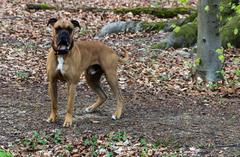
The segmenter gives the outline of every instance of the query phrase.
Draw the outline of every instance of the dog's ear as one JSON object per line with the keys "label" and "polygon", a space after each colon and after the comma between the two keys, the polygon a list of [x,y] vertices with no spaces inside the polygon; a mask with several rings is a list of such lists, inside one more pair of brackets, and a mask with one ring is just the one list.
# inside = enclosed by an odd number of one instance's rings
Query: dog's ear
{"label": "dog's ear", "polygon": [[77,27],[81,28],[79,22],[76,20],[71,20],[71,23],[75,26],[73,27]]}
{"label": "dog's ear", "polygon": [[51,25],[52,27],[57,21],[57,19],[56,18],[53,18],[49,19],[49,20],[47,24],[47,26]]}

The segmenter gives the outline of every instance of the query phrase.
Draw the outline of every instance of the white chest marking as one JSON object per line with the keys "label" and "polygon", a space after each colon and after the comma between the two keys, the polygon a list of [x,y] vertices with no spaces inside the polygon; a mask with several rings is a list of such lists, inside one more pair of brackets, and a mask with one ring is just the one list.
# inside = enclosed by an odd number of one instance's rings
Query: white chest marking
{"label": "white chest marking", "polygon": [[55,70],[60,70],[61,73],[64,74],[64,61],[63,56],[58,56],[58,62],[57,69]]}

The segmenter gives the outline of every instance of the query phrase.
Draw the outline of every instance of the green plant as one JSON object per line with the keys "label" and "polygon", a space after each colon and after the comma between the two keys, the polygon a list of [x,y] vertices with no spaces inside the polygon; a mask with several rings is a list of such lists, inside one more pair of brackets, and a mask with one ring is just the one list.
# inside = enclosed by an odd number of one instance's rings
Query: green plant
{"label": "green plant", "polygon": [[146,147],[147,146],[147,142],[145,138],[141,137],[143,138],[140,138],[140,142],[142,146]]}
{"label": "green plant", "polygon": [[108,151],[105,156],[106,157],[113,157],[113,152],[110,152]]}
{"label": "green plant", "polygon": [[240,69],[238,69],[234,71],[235,75],[238,77],[240,77]]}
{"label": "green plant", "polygon": [[216,71],[216,73],[219,77],[220,78],[224,78],[225,71],[223,69],[219,71]]}
{"label": "green plant", "polygon": [[146,152],[143,150],[142,152],[141,150],[140,157],[144,157],[147,156]]}
{"label": "green plant", "polygon": [[240,5],[236,5],[238,6],[234,6],[234,8],[237,14],[240,14]]}
{"label": "green plant", "polygon": [[59,144],[63,142],[62,141],[63,139],[61,130],[58,129],[56,130],[55,131],[52,135],[53,140],[55,144]]}
{"label": "green plant", "polygon": [[158,77],[158,80],[162,81],[166,81],[170,79],[170,78],[169,74],[168,74],[164,72],[165,73],[161,73]]}
{"label": "green plant", "polygon": [[97,135],[93,135],[92,137],[87,138],[83,140],[83,144],[86,146],[96,146],[97,142]]}
{"label": "green plant", "polygon": [[194,66],[194,64],[192,62],[188,61],[184,61],[184,66],[186,66],[188,68],[193,68]]}
{"label": "green plant", "polygon": [[93,135],[92,137],[88,137],[83,140],[83,144],[86,146],[92,147],[92,156],[97,156],[97,151],[96,153],[97,147],[97,139],[98,139],[97,135]]}
{"label": "green plant", "polygon": [[161,141],[160,140],[157,140],[155,143],[154,141],[153,148],[156,149],[161,145]]}
{"label": "green plant", "polygon": [[208,83],[207,87],[208,86],[210,90],[215,90],[220,87],[220,84],[218,83],[213,83],[212,82]]}
{"label": "green plant", "polygon": [[117,142],[121,141],[125,141],[127,139],[127,135],[126,132],[114,132],[113,137],[112,135],[112,140]]}
{"label": "green plant", "polygon": [[35,139],[36,139],[38,144],[42,145],[46,145],[47,144],[47,140],[45,139],[43,138],[45,137],[41,137],[41,135],[36,131],[33,132],[34,138]]}
{"label": "green plant", "polygon": [[27,138],[23,139],[22,144],[29,149],[34,150],[37,146],[38,145],[45,145],[49,142],[44,138],[46,137],[42,137],[39,132],[35,131],[33,131],[33,133],[32,137]]}
{"label": "green plant", "polygon": [[201,64],[201,58],[196,58],[194,62],[195,65],[198,66]]}
{"label": "green plant", "polygon": [[24,146],[25,147],[26,147],[31,150],[35,150],[35,149],[37,145],[36,141],[34,140],[36,139],[29,138],[25,138],[22,142],[22,143]]}
{"label": "green plant", "polygon": [[16,77],[22,79],[23,80],[27,78],[28,78],[28,73],[27,73],[23,71],[20,71],[16,72]]}
{"label": "green plant", "polygon": [[13,157],[13,155],[9,152],[6,151],[2,149],[0,149],[0,157]]}
{"label": "green plant", "polygon": [[173,31],[176,33],[178,33],[180,31],[181,27],[177,26],[176,26]]}
{"label": "green plant", "polygon": [[147,142],[145,138],[143,137],[141,137],[140,140],[141,146],[143,146],[143,150],[141,152],[140,156],[146,156],[147,152]]}
{"label": "green plant", "polygon": [[66,146],[65,144],[65,149],[69,151],[70,153],[73,149],[73,146],[71,144],[67,144]]}
{"label": "green plant", "polygon": [[222,48],[220,48],[216,50],[216,53],[218,53],[218,59],[223,63],[225,59],[224,54],[224,49]]}
{"label": "green plant", "polygon": [[[62,135],[61,130],[55,130],[53,133],[46,135],[46,133],[44,132],[40,134],[40,132],[34,131],[33,130],[32,135],[31,137],[27,137],[22,140],[21,142],[24,146],[25,147],[26,147],[31,150],[35,150],[38,145],[45,145],[49,143],[50,142],[54,142],[56,144],[61,144],[63,140],[63,139]],[[70,149],[70,145],[68,148]]]}
{"label": "green plant", "polygon": [[26,50],[31,49],[33,50],[37,48],[37,44],[32,42],[33,43],[27,43],[25,44],[25,48]]}

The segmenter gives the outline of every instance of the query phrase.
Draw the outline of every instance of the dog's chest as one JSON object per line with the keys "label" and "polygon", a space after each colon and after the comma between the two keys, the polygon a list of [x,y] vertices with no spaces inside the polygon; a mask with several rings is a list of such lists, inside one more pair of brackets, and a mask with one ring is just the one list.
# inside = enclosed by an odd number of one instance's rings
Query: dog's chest
{"label": "dog's chest", "polygon": [[57,66],[56,70],[58,71],[59,70],[62,75],[65,73],[64,68],[64,60],[63,56],[58,56],[57,60],[58,60]]}

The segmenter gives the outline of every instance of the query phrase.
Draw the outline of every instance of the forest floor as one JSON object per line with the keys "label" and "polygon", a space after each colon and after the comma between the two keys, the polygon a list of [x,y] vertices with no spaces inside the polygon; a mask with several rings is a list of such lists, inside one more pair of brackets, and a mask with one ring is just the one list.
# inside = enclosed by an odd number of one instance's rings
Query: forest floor
{"label": "forest floor", "polygon": [[[105,23],[119,20],[138,19],[149,21],[158,21],[159,19],[150,15],[133,16],[132,14],[122,15],[116,15],[111,12],[100,12],[100,13],[65,10],[28,11],[25,9],[26,3],[18,0],[0,2],[0,32],[0,144],[0,148],[11,151],[16,156],[25,156],[29,153],[37,157],[41,153],[55,154],[59,151],[69,151],[65,156],[83,154],[87,156],[90,149],[94,151],[99,156],[123,155],[134,156],[141,155],[150,156],[154,155],[191,156],[240,156],[240,106],[239,90],[228,85],[220,85],[211,89],[201,84],[193,86],[191,80],[190,66],[194,56],[188,48],[180,49],[157,50],[150,48],[152,44],[161,40],[166,34],[165,32],[158,32],[112,35],[104,38],[103,42],[112,47],[117,53],[121,54],[119,47],[124,47],[129,51],[130,59],[127,63],[119,65],[119,79],[125,101],[125,109],[122,119],[115,121],[111,120],[111,115],[115,108],[115,101],[104,79],[103,80],[104,88],[109,98],[107,102],[95,112],[90,114],[83,112],[85,108],[96,100],[96,96],[87,86],[82,78],[77,89],[77,95],[74,107],[74,120],[73,127],[67,128],[62,127],[66,104],[66,85],[59,82],[58,103],[59,118],[54,125],[46,122],[50,109],[50,102],[47,91],[46,69],[46,55],[51,42],[50,29],[46,25],[49,18],[57,16],[61,11],[61,14],[79,20],[82,27],[81,31],[76,31],[76,38],[83,40],[91,40]],[[98,1],[91,0],[86,2],[70,1],[47,2],[55,6],[69,8],[85,5],[106,8],[115,8],[119,6],[129,7],[138,6],[146,6],[150,3],[144,0],[136,1],[127,1],[123,0],[110,2],[102,0]],[[231,73],[240,66],[232,62],[238,57],[238,50],[226,54],[227,63],[225,67],[228,79],[235,79]],[[103,141],[116,136],[114,145],[102,145]],[[161,5],[170,7],[176,4],[170,2]],[[97,144],[89,139],[97,135]],[[53,139],[49,140],[46,135],[54,135]],[[60,134],[56,134],[56,130],[60,130]],[[88,144],[85,138],[89,138]],[[78,143],[81,139],[83,143]],[[94,143],[97,148],[93,147]]]}

